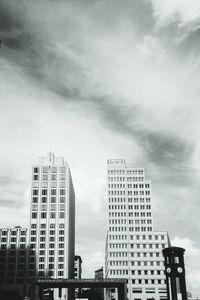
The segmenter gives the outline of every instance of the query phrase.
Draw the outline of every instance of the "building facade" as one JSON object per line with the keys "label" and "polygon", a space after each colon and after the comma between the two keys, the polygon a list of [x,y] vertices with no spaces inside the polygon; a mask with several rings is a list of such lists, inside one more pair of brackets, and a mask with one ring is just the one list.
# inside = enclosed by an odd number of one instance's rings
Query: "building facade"
{"label": "building facade", "polygon": [[103,271],[103,267],[102,267],[99,269],[95,270],[95,279],[103,279],[104,277]]}
{"label": "building facade", "polygon": [[74,260],[74,278],[77,279],[81,279],[82,273],[82,261],[81,256],[77,255],[75,255]]}
{"label": "building facade", "polygon": [[[108,176],[108,203],[109,225],[106,242],[105,275],[106,278],[124,278],[128,279],[127,299],[132,300],[136,300],[167,299],[166,288],[166,280],[164,270],[164,259],[162,253],[162,249],[169,246],[169,240],[167,232],[163,231],[155,232],[153,228],[153,221],[151,199],[151,181],[146,178],[144,167],[127,167],[125,160],[108,160],[107,166]],[[117,299],[117,296],[109,291],[106,298]]]}
{"label": "building facade", "polygon": [[[38,278],[74,278],[74,254],[75,232],[75,195],[70,170],[68,165],[62,157],[57,157],[52,153],[48,153],[47,157],[39,157],[37,162],[33,165],[32,170],[31,204],[30,221],[30,234],[29,238],[30,246],[30,252],[29,263],[30,267],[29,272],[29,278],[34,274],[32,264],[36,266],[36,271],[35,273]],[[36,264],[34,261],[36,257]]]}
{"label": "building facade", "polygon": [[7,298],[13,293],[23,296],[27,281],[27,271],[28,249],[28,228],[21,228],[20,226],[16,226],[13,228],[4,228],[0,229],[0,296]]}

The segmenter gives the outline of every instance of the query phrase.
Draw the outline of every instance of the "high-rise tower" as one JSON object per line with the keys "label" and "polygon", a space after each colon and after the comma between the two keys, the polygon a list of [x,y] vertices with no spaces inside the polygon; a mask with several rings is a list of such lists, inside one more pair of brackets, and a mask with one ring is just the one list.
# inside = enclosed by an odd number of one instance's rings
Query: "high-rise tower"
{"label": "high-rise tower", "polygon": [[[166,287],[162,249],[169,246],[169,240],[167,232],[161,231],[157,232],[153,230],[153,222],[151,202],[151,181],[146,179],[145,175],[145,171],[143,167],[127,167],[124,160],[108,160],[108,201],[109,223],[106,245],[106,261],[105,272],[106,278],[128,278],[128,287],[127,298],[130,300],[136,300],[167,299]],[[118,299],[116,295],[113,295],[114,299]]]}
{"label": "high-rise tower", "polygon": [[30,238],[30,267],[31,265],[31,252],[36,258],[36,273],[39,278],[73,278],[74,274],[74,251],[75,229],[75,197],[71,175],[69,167],[62,157],[57,157],[52,153],[48,153],[47,157],[39,157],[37,162],[33,165],[32,172],[31,205]]}

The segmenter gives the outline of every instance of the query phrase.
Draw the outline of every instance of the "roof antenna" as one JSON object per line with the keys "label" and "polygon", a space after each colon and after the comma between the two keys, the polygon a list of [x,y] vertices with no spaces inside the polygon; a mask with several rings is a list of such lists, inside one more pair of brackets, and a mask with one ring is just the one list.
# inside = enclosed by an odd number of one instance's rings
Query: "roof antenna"
{"label": "roof antenna", "polygon": [[49,151],[51,154],[52,150],[52,133],[50,133],[49,138]]}

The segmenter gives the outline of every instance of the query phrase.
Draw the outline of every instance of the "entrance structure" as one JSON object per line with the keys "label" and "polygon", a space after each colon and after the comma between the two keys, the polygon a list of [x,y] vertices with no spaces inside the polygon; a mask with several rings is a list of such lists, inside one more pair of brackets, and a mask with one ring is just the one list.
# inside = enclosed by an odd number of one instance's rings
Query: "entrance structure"
{"label": "entrance structure", "polygon": [[76,288],[117,288],[118,292],[118,300],[127,300],[127,280],[125,279],[39,279],[33,284],[33,288],[34,290],[36,285],[37,286],[41,289],[60,289],[58,290],[65,289],[69,289],[73,290]]}

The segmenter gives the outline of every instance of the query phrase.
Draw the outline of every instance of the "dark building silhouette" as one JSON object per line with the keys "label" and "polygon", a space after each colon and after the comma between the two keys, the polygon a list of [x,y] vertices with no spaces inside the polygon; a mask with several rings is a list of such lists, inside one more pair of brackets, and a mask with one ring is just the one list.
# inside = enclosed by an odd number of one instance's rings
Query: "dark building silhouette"
{"label": "dark building silhouette", "polygon": [[15,226],[14,228],[6,228],[0,229],[0,299],[12,300],[19,299],[23,299],[27,295],[31,295],[31,287],[33,282],[36,277],[35,268],[36,270],[36,258],[34,250],[29,249],[28,240],[28,230],[19,226]]}
{"label": "dark building silhouette", "polygon": [[165,268],[167,283],[167,288],[168,300],[179,300],[177,299],[187,300],[187,296],[186,285],[185,276],[184,255],[185,249],[178,247],[168,247],[170,248],[163,249],[163,254],[165,262]]}

